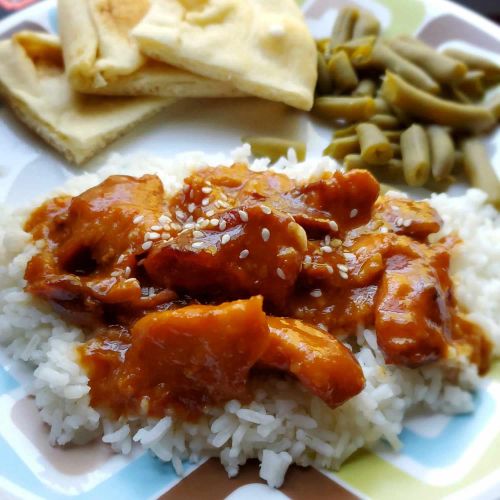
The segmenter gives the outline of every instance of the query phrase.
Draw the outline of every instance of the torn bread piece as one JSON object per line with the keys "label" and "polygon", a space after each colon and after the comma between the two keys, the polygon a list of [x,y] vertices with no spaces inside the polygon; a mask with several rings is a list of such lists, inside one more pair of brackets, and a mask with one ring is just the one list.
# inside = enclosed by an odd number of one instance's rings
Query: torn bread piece
{"label": "torn bread piece", "polygon": [[66,78],[60,43],[56,36],[34,32],[25,31],[18,33],[10,40],[0,42],[0,92],[21,120],[43,138],[49,144],[64,154],[70,162],[81,164],[96,154],[111,142],[121,136],[131,128],[176,100],[156,97],[115,97],[87,96],[73,91]]}
{"label": "torn bread piece", "polygon": [[213,80],[164,63],[152,60],[142,55],[135,40],[129,36],[129,31],[139,22],[149,9],[149,0],[58,0],[58,12],[64,58],[69,80],[74,89],[84,93],[110,95],[150,95],[168,97],[234,97],[244,95],[230,83]]}
{"label": "torn bread piece", "polygon": [[315,43],[306,25],[300,9],[293,0],[150,0],[151,8],[131,32],[136,39],[142,52],[150,57],[220,81],[230,82],[241,91],[270,100],[279,101],[300,109],[308,110],[312,107],[314,90],[317,77],[317,60]]}

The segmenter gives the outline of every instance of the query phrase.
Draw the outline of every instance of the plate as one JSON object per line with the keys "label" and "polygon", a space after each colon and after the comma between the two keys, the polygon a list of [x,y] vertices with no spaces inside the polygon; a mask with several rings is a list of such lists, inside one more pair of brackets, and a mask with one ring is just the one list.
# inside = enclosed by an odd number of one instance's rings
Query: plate
{"label": "plate", "polygon": [[[0,348],[0,498],[99,499],[186,498],[243,500],[252,498],[271,499],[352,498],[361,497],[378,499],[497,498],[500,488],[500,363],[496,364],[476,395],[477,410],[472,414],[453,416],[419,414],[407,420],[402,436],[403,448],[400,453],[390,452],[382,446],[371,452],[359,452],[344,464],[338,473],[310,469],[292,468],[281,491],[272,490],[259,481],[256,463],[246,465],[236,479],[228,480],[222,467],[214,459],[190,466],[184,478],[178,478],[171,467],[137,450],[129,457],[113,455],[105,445],[94,444],[78,448],[59,449],[48,446],[47,433],[25,388],[30,382],[29,368],[8,359]],[[234,149],[245,135],[276,135],[307,140],[309,157],[320,156],[332,131],[303,113],[275,103],[249,98],[181,101],[120,140],[85,166],[85,171],[95,170],[112,150],[128,155],[143,152],[164,156],[195,150],[212,153]],[[482,53],[500,62],[500,28],[470,11],[444,0],[356,0],[307,0],[301,2],[309,27],[316,37],[327,36],[339,7],[354,3],[373,11],[389,34],[412,33],[436,47],[453,45]],[[12,207],[20,207],[44,197],[71,176],[81,175],[84,169],[72,167],[22,125],[0,103],[0,200]],[[56,0],[45,0],[0,22],[0,39],[21,29],[57,31]],[[500,174],[500,132],[484,138],[495,166]]]}

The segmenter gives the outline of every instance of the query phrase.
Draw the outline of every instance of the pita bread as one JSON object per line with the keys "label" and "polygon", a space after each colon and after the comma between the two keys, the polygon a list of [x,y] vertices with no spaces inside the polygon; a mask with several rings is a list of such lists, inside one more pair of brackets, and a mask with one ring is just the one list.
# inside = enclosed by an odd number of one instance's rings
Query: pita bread
{"label": "pita bread", "polygon": [[229,81],[243,92],[272,100],[280,101],[298,108],[308,110],[312,107],[314,90],[317,77],[316,46],[303,18],[301,11],[294,0],[151,0],[151,8],[131,32],[138,42],[142,52],[150,57],[220,81]]}
{"label": "pita bread", "polygon": [[58,13],[65,63],[69,80],[74,89],[84,93],[111,95],[152,95],[170,97],[223,97],[239,96],[243,93],[227,82],[215,81],[163,63],[153,61],[142,55],[135,40],[129,36],[129,32],[141,19],[149,8],[149,0],[58,0]]}
{"label": "pita bread", "polygon": [[17,34],[10,40],[0,42],[0,95],[3,95],[21,120],[41,136],[44,140],[64,154],[69,161],[79,164],[87,160],[138,123],[159,111],[175,100],[155,97],[112,97],[90,96],[79,94],[72,90],[65,75],[61,48],[58,38],[52,35],[25,31]]}

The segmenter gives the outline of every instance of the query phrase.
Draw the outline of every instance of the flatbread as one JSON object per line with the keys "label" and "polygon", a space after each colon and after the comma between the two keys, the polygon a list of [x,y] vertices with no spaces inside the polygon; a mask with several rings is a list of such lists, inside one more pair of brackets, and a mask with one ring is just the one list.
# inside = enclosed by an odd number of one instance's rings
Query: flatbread
{"label": "flatbread", "polygon": [[244,95],[229,83],[212,80],[164,63],[153,61],[142,55],[135,40],[129,36],[129,32],[142,18],[149,8],[149,0],[58,0],[58,15],[64,56],[68,77],[73,88],[83,93],[113,95],[150,95],[170,97],[228,97]]}
{"label": "flatbread", "polygon": [[65,75],[61,46],[58,37],[51,35],[26,31],[17,34],[10,40],[0,42],[0,91],[20,119],[42,137],[45,141],[64,154],[69,161],[80,164],[93,156],[138,123],[156,113],[176,100],[154,97],[112,97],[90,96],[77,93],[70,86]]}
{"label": "flatbread", "polygon": [[249,94],[285,103],[298,108],[308,110],[312,107],[314,90],[317,77],[317,59],[315,43],[305,23],[300,9],[293,0],[150,0],[151,8],[131,32],[136,39],[142,52],[150,57],[220,81],[230,81],[236,87]]}

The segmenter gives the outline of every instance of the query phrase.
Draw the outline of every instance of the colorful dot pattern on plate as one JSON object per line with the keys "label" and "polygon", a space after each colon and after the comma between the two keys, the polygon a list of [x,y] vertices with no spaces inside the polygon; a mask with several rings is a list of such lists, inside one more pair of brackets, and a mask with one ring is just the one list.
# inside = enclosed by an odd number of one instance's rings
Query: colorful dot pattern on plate
{"label": "colorful dot pattern on plate", "polygon": [[[181,479],[176,476],[172,467],[138,451],[126,458],[112,454],[105,445],[93,444],[81,448],[59,449],[51,448],[47,442],[47,430],[36,415],[35,403],[24,390],[30,379],[28,372],[20,363],[10,361],[0,352],[0,497],[65,499],[69,497],[87,499],[119,498],[124,500],[142,498],[225,498],[240,500],[255,498],[352,498],[362,496],[378,499],[425,499],[442,498],[451,495],[455,498],[496,498],[500,488],[500,363],[496,364],[476,395],[476,411],[472,414],[449,417],[444,415],[415,415],[408,421],[402,434],[403,448],[397,455],[381,446],[372,452],[359,452],[344,465],[340,472],[321,474],[314,470],[292,469],[281,492],[272,492],[258,478],[257,466],[253,464],[244,467],[237,479],[229,481],[220,465],[212,460],[195,466],[186,464],[186,477]],[[452,38],[495,54],[500,53],[500,30],[481,18],[449,3],[417,0],[357,0],[359,5],[369,8],[382,20],[384,27],[390,34],[417,33],[430,44],[439,45]],[[0,23],[0,38],[23,28],[57,31],[57,18],[54,0],[48,0],[16,14]],[[346,0],[300,0],[314,35],[324,35],[325,27],[330,26],[337,9],[350,2]],[[0,7],[6,8],[34,2],[8,2],[0,0]]]}

